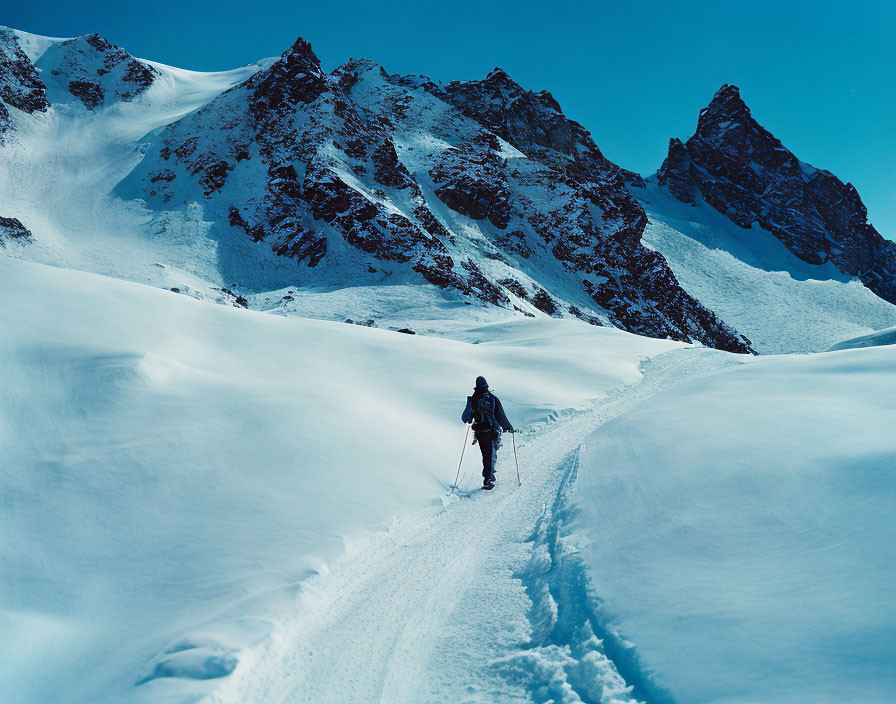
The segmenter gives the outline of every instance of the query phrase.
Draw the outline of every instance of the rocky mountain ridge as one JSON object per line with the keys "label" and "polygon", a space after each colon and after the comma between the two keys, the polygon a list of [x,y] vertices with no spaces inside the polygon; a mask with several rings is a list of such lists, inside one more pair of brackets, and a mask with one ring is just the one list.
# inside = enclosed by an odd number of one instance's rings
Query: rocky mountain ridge
{"label": "rocky mountain ridge", "polygon": [[741,227],[747,228],[756,223],[773,234],[796,256],[811,264],[831,263],[842,273],[859,278],[870,290],[891,303],[896,303],[896,243],[883,238],[868,221],[866,208],[853,185],[844,183],[831,173],[801,161],[755,119],[736,86],[726,84],[720,88],[708,106],[700,112],[695,134],[684,143],[677,139],[671,139],[668,154],[657,175],[659,185],[666,187],[681,202],[694,204],[699,197]]}
{"label": "rocky mountain ridge", "polygon": [[441,87],[424,77],[391,75],[372,61],[352,61],[327,74],[307,43],[300,39],[276,62],[189,116],[163,129],[120,190],[127,195],[147,194],[149,207],[162,210],[187,199],[205,203],[206,212],[282,256],[294,258],[305,272],[337,263],[345,277],[365,279],[414,273],[431,283],[507,308],[524,301],[552,315],[574,315],[590,321],[603,320],[637,333],[686,340],[737,351],[750,351],[749,343],[681,289],[661,255],[640,245],[646,214],[625,186],[625,172],[604,158],[585,129],[565,117],[549,94],[525,91],[498,68],[482,81],[454,82]]}
{"label": "rocky mountain ridge", "polygon": [[[354,59],[327,73],[307,42],[300,39],[281,56],[213,79],[137,59],[97,35],[55,40],[3,29],[0,34],[0,157],[27,154],[36,125],[52,140],[58,122],[72,139],[86,126],[93,144],[105,150],[105,132],[127,135],[98,173],[117,173],[96,195],[117,220],[103,246],[113,259],[119,227],[144,242],[174,244],[143,269],[171,261],[201,277],[160,284],[178,290],[227,289],[250,303],[269,291],[295,287],[307,290],[430,284],[450,299],[530,315],[571,316],[645,335],[691,341],[736,352],[754,351],[750,341],[684,289],[659,249],[641,241],[648,220],[638,192],[648,182],[606,159],[585,127],[567,118],[551,93],[527,91],[498,67],[481,80],[437,83],[424,76],[390,74],[374,61]],[[735,88],[725,87],[702,116],[697,135],[685,145],[674,140],[658,180],[682,202],[708,201],[744,226],[755,221],[771,229],[774,214],[755,205],[760,201],[790,203],[802,216],[776,234],[808,260],[831,261],[867,282],[887,282],[886,250],[860,227],[865,208],[851,187],[797,160],[751,119]],[[7,251],[26,257],[46,242],[41,219],[15,207],[1,215],[22,225],[6,233]],[[178,111],[180,90],[194,96],[198,88],[203,98]],[[790,180],[795,164],[808,185],[801,195]],[[738,178],[707,177],[701,164],[714,162],[717,173]],[[67,146],[54,157],[66,170],[71,160]],[[748,182],[744,155],[759,182]],[[143,133],[121,127],[146,123]],[[89,158],[93,146],[82,147],[79,158]],[[764,198],[747,198],[762,185]],[[192,252],[208,257],[197,267]],[[56,196],[49,181],[44,195]]]}

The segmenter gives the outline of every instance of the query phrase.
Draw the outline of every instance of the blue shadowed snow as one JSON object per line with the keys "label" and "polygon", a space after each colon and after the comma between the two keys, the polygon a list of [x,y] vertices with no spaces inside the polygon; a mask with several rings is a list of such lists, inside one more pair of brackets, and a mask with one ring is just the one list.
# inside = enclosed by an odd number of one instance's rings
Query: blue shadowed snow
{"label": "blue shadowed snow", "polygon": [[865,335],[840,342],[832,346],[828,351],[833,351],[857,348],[887,345],[892,345],[896,344],[896,326]]}
{"label": "blue shadowed snow", "polygon": [[754,225],[751,229],[740,228],[701,200],[696,206],[681,203],[651,180],[646,189],[632,188],[632,193],[641,199],[650,219],[643,237],[646,245],[661,252],[685,289],[749,339],[761,354],[823,351],[836,342],[896,324],[896,307],[875,295],[860,282],[845,276],[829,264],[817,267],[795,257],[775,236]]}
{"label": "blue shadowed snow", "polygon": [[896,522],[892,521],[896,505],[896,408],[891,397],[896,384],[896,357],[891,346],[801,357],[768,357],[679,383],[598,429],[588,440],[572,499],[580,511],[574,528],[589,539],[584,554],[597,590],[622,633],[636,644],[643,662],[677,701],[774,702],[891,702],[896,691]]}

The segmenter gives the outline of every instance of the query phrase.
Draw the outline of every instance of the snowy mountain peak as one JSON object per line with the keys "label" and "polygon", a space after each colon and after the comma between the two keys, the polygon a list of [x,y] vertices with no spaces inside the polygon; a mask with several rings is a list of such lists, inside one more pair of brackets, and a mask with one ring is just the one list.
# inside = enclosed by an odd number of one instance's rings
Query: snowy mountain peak
{"label": "snowy mountain peak", "polygon": [[842,182],[829,172],[815,168],[798,159],[775,136],[756,121],[736,86],[726,84],[721,87],[707,107],[700,112],[696,133],[685,143],[673,138],[666,159],[658,172],[658,182],[682,202],[694,204],[698,196],[742,228],[750,228],[755,222],[775,235],[795,255],[809,264],[821,265],[830,262],[843,274],[857,277],[876,294],[887,301],[896,302],[896,243],[884,239],[867,220],[867,211],[854,187]]}
{"label": "snowy mountain peak", "polygon": [[506,71],[499,67],[496,67],[486,75],[485,82],[489,83],[496,86],[502,86],[514,91],[522,92],[523,90],[521,86],[514,81]]}
{"label": "snowy mountain peak", "polygon": [[37,63],[45,82],[57,88],[52,93],[53,102],[72,102],[66,97],[73,97],[89,111],[117,100],[129,102],[148,88],[160,73],[150,65],[137,59],[99,35],[94,33],[59,42],[50,46]]}
{"label": "snowy mountain peak", "polygon": [[311,44],[299,36],[291,47],[281,54],[281,61],[294,70],[321,75],[323,74],[319,59],[313,51]]}
{"label": "snowy mountain peak", "polygon": [[294,44],[287,50],[269,67],[255,74],[247,83],[253,92],[252,112],[255,119],[263,119],[264,114],[269,111],[282,111],[301,103],[310,103],[317,99],[326,89],[325,74],[321,67],[319,59],[313,52],[310,43],[299,37]]}

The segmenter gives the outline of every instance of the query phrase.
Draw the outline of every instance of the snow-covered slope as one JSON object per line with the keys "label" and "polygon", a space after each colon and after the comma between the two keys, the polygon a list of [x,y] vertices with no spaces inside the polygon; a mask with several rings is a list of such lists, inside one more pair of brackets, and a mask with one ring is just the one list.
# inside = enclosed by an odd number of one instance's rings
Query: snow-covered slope
{"label": "snow-covered slope", "polygon": [[755,224],[749,229],[742,228],[695,196],[693,204],[683,204],[649,178],[645,188],[633,188],[648,214],[649,222],[644,234],[644,243],[662,252],[681,284],[707,307],[713,310],[749,338],[759,353],[783,353],[823,351],[838,340],[896,325],[896,307],[875,295],[858,280],[843,274],[830,263],[822,265],[809,264],[795,256],[778,239]]}
{"label": "snow-covered slope", "polygon": [[[141,154],[135,148],[141,136],[190,112],[259,70],[258,64],[223,73],[196,73],[143,61],[154,72],[151,84],[128,101],[109,99],[91,110],[68,92],[47,62],[61,61],[59,48],[66,40],[50,40],[19,32],[15,35],[30,52],[41,77],[48,79],[47,91],[53,102],[44,112],[16,112],[13,131],[0,152],[0,188],[3,216],[20,220],[33,236],[20,242],[6,242],[6,253],[58,266],[86,270],[166,287],[188,286],[211,296],[210,287],[226,285],[220,281],[213,242],[206,241],[202,222],[185,220],[178,232],[169,236],[138,203],[126,203],[111,195],[112,188],[140,162]],[[79,51],[72,52],[83,62],[87,60]],[[10,34],[0,33],[8,43]]]}
{"label": "snow-covered slope", "polygon": [[872,333],[845,340],[842,341],[830,347],[828,351],[835,351],[848,349],[896,344],[896,327],[886,328]]}
{"label": "snow-covered slope", "polygon": [[[675,143],[661,174],[646,181],[606,160],[585,128],[565,117],[550,93],[526,91],[498,68],[482,80],[436,84],[422,76],[392,76],[371,61],[353,60],[328,74],[302,39],[278,58],[220,74],[193,73],[134,57],[95,34],[58,40],[0,28],[0,539],[0,702],[436,702],[718,702],[893,701],[894,414],[896,307],[871,293],[892,293],[891,263],[853,188],[797,160],[757,124],[729,86],[688,145]],[[486,375],[522,434],[504,437],[495,492],[478,492],[477,446],[458,468],[463,400],[477,374]],[[760,359],[663,339],[668,337],[739,352],[832,352]]]}
{"label": "snow-covered slope", "polygon": [[[0,552],[2,621],[0,697],[4,702],[160,700],[204,692],[237,665],[241,650],[265,634],[295,597],[304,580],[398,516],[429,507],[435,511],[453,478],[464,431],[458,416],[475,375],[486,373],[520,428],[543,422],[554,412],[581,409],[622,384],[637,382],[641,357],[679,346],[579,322],[525,319],[473,331],[480,345],[407,335],[351,325],[283,318],[214,305],[137,284],[0,257],[0,285],[5,303],[0,318],[0,475],[4,489]],[[477,485],[476,471],[468,471],[462,488]]]}
{"label": "snow-covered slope", "polygon": [[672,386],[600,428],[585,441],[573,496],[584,555],[605,615],[637,649],[641,666],[656,673],[655,681],[677,702],[892,702],[896,688],[896,591],[896,474],[896,403],[896,354],[891,346],[814,355],[760,358],[696,376]]}

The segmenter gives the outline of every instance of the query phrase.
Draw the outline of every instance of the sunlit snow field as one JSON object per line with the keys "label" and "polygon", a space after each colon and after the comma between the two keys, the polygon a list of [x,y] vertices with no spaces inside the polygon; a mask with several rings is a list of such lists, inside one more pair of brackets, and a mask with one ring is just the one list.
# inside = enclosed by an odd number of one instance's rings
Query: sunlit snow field
{"label": "sunlit snow field", "polygon": [[[181,201],[174,210],[153,210],[121,184],[141,160],[154,130],[189,113],[267,64],[207,75],[155,64],[160,76],[140,98],[88,113],[47,76],[52,109],[40,116],[14,112],[15,132],[0,161],[1,215],[25,221],[35,236],[0,248],[0,702],[318,701],[791,703],[896,701],[896,336],[896,309],[847,276],[799,261],[766,231],[740,229],[706,205],[683,206],[654,185],[634,190],[650,216],[644,243],[662,252],[685,289],[750,339],[764,357],[742,356],[547,316],[520,298],[523,317],[399,275],[374,283],[315,273],[241,236],[216,239],[202,204]],[[485,374],[521,435],[504,440],[495,492],[479,492],[478,447],[467,445],[459,471],[465,398],[479,374]],[[510,266],[487,256],[485,226],[439,205],[436,209],[486,267]],[[403,160],[450,146],[427,132],[428,122],[396,142]],[[218,304],[236,277],[252,311]],[[32,60],[52,49],[53,40],[18,33]],[[512,440],[518,439],[522,486],[516,481]],[[501,157],[526,161],[523,154],[502,142]],[[547,272],[559,286],[573,275]]]}

